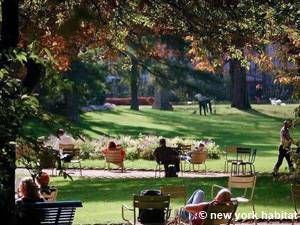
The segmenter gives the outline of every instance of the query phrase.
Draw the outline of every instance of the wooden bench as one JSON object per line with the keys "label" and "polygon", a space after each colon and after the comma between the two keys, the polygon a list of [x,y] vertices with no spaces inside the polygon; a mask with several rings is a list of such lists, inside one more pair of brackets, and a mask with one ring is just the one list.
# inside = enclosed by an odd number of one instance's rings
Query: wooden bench
{"label": "wooden bench", "polygon": [[122,155],[120,150],[112,150],[104,153],[105,163],[105,169],[107,164],[108,171],[109,169],[110,171],[110,163],[112,163],[120,167],[122,173],[124,170],[124,159]]}
{"label": "wooden bench", "polygon": [[[55,202],[46,202],[26,203],[22,204],[20,209],[22,210],[26,210],[26,212],[30,212],[30,215],[39,215],[37,219],[38,219],[40,224],[47,225],[72,225],[76,209],[76,208],[81,207],[82,207],[82,202],[80,201],[59,201]],[[22,218],[20,218],[21,220],[22,222]]]}

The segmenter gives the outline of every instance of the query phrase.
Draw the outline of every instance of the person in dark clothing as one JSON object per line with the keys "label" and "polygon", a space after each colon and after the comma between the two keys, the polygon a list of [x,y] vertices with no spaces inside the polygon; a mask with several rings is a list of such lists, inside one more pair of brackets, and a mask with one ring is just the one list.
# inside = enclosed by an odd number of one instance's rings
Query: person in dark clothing
{"label": "person in dark clothing", "polygon": [[291,127],[292,123],[292,121],[290,120],[285,120],[283,126],[280,131],[280,140],[279,153],[277,162],[274,167],[273,171],[273,175],[277,176],[279,168],[282,164],[284,158],[285,158],[288,164],[289,168],[291,172],[294,171],[293,165],[291,160],[290,157],[290,148],[293,141],[291,137],[290,138],[289,128]]}
{"label": "person in dark clothing", "polygon": [[255,95],[256,103],[258,103],[259,104],[262,98],[263,91],[262,86],[261,84],[257,84],[256,87],[256,91]]}
{"label": "person in dark clothing", "polygon": [[154,156],[157,162],[157,163],[165,165],[164,166],[165,172],[165,176],[167,176],[167,172],[169,165],[174,165],[176,169],[176,173],[180,171],[180,165],[179,152],[172,148],[166,146],[166,140],[164,139],[160,139],[159,144],[160,142],[160,146],[156,148],[154,152]]}
{"label": "person in dark clothing", "polygon": [[206,113],[209,112],[212,114],[212,110],[211,99],[198,93],[198,94],[195,95],[195,97],[198,101],[199,105],[199,112],[201,116],[202,114],[202,109],[204,114],[206,117]]}

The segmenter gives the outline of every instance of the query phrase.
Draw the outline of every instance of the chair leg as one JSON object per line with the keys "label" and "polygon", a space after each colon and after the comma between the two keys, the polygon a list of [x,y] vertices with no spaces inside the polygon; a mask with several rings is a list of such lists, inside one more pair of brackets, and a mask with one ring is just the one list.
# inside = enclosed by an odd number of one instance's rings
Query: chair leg
{"label": "chair leg", "polygon": [[79,162],[80,174],[81,177],[82,175],[82,169],[81,162]]}
{"label": "chair leg", "polygon": [[252,208],[254,216],[254,224],[257,225],[257,222],[255,208],[253,201],[252,203]]}

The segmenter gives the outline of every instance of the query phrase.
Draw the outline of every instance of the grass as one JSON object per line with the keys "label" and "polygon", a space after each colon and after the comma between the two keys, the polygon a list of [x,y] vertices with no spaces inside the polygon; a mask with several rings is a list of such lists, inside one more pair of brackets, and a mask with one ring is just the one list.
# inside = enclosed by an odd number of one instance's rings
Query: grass
{"label": "grass", "polygon": [[[114,110],[109,112],[90,112],[82,114],[80,123],[72,125],[92,138],[96,138],[103,133],[111,136],[126,135],[130,135],[136,137],[141,133],[169,137],[173,137],[177,136],[198,139],[211,138],[221,147],[233,145],[238,146],[249,146],[257,149],[256,170],[264,172],[271,171],[277,157],[277,151],[279,140],[279,131],[282,125],[282,121],[287,118],[293,118],[293,110],[298,105],[288,105],[283,107],[270,105],[252,105],[252,110],[246,111],[242,111],[232,108],[228,105],[216,105],[216,111],[217,113],[213,115],[203,116],[191,113],[196,109],[196,106],[176,106],[174,112],[166,111],[154,110],[149,107],[141,107],[141,110],[137,112],[129,110],[129,107],[118,107]],[[30,121],[24,128],[24,132],[36,135],[49,135],[50,131],[36,121]],[[154,168],[154,162],[142,160],[136,161],[126,161],[127,167],[151,169],[149,168]],[[223,169],[223,159],[208,161],[208,169],[216,171]],[[82,163],[86,167],[103,167],[103,161],[97,160],[87,160]],[[299,129],[293,129],[292,135],[296,140],[300,133]],[[287,166],[285,162],[281,169],[284,170]]]}
{"label": "grass", "polygon": [[[158,189],[163,185],[186,185],[189,197],[195,189],[202,189],[206,194],[206,200],[210,200],[211,185],[216,184],[226,186],[227,178],[184,178],[152,179],[101,179],[75,178],[74,181],[65,180],[61,177],[52,178],[52,184],[57,186],[59,190],[58,195],[58,200],[73,200],[78,199],[83,202],[83,208],[78,209],[75,220],[75,224],[114,223],[118,223],[122,222],[121,213],[121,205],[126,204],[131,207],[132,205],[132,195],[146,189]],[[267,213],[282,212],[293,213],[293,208],[289,192],[289,185],[281,183],[273,182],[272,177],[258,177],[255,193],[255,203],[258,216],[263,212]],[[242,213],[251,212],[251,205],[239,205],[238,212]],[[177,208],[182,206],[182,200],[172,202],[172,208]]]}

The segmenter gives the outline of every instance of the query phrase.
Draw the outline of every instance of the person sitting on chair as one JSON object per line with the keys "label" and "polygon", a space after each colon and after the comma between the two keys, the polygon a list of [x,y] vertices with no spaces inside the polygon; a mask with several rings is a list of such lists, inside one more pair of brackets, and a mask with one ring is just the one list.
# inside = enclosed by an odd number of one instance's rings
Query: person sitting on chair
{"label": "person sitting on chair", "polygon": [[[105,156],[108,152],[113,151],[120,151],[121,156],[124,161],[125,155],[126,157],[126,153],[125,151],[120,145],[116,145],[115,142],[111,141],[108,144],[107,148],[102,151],[102,152],[104,155]],[[121,167],[122,165],[120,164],[119,166]]]}
{"label": "person sitting on chair", "polygon": [[55,151],[56,150],[59,151],[60,158],[62,161],[69,162],[71,161],[72,157],[70,154],[63,154],[63,150],[60,147],[60,145],[75,145],[75,141],[74,138],[66,134],[64,130],[62,129],[58,129],[57,132],[57,139],[53,147]]}
{"label": "person sitting on chair", "polygon": [[179,215],[180,219],[186,222],[190,222],[194,225],[201,225],[204,218],[200,215],[204,215],[200,212],[206,212],[210,204],[215,203],[219,204],[223,203],[232,204],[231,197],[231,193],[228,189],[224,188],[217,193],[217,194],[213,200],[209,202],[205,202],[204,199],[204,192],[201,190],[196,190],[192,195],[187,202],[187,204],[179,213]]}
{"label": "person sitting on chair", "polygon": [[156,148],[153,154],[157,162],[157,163],[162,164],[164,165],[165,175],[167,178],[167,173],[169,165],[173,164],[175,166],[176,172],[179,172],[180,170],[180,165],[179,152],[171,148],[166,146],[166,140],[161,138],[159,142],[160,146]]}
{"label": "person sitting on chair", "polygon": [[17,223],[19,225],[36,225],[40,224],[40,217],[41,215],[37,212],[29,208],[26,208],[26,203],[28,203],[43,202],[44,200],[41,196],[37,185],[32,178],[28,177],[22,179],[20,183],[18,188],[18,192],[16,197],[16,201],[17,217],[16,215]]}
{"label": "person sitting on chair", "polygon": [[[45,199],[45,200],[49,200],[49,198],[51,198],[52,193],[57,191],[57,189],[55,187],[51,186],[49,186],[50,179],[49,175],[45,172],[40,172],[36,178],[36,180],[39,185],[40,192],[41,194]],[[52,198],[51,200],[53,200]]]}
{"label": "person sitting on chair", "polygon": [[181,160],[185,160],[190,162],[192,158],[191,158],[193,153],[201,152],[206,151],[204,142],[200,141],[198,147],[193,150],[188,152],[185,154],[180,156],[180,157]]}

